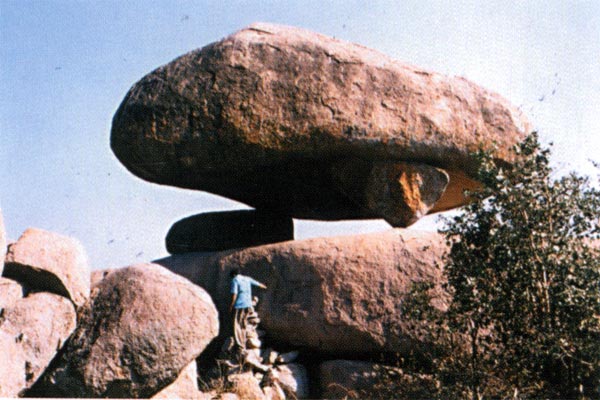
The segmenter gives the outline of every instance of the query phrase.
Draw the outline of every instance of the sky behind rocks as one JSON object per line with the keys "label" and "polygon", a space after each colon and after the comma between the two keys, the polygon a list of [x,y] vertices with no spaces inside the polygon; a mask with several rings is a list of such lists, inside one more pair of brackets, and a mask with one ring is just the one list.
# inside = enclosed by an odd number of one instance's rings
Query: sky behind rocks
{"label": "sky behind rocks", "polygon": [[[86,246],[93,269],[117,267],[165,256],[164,238],[171,225],[181,218],[201,212],[245,208],[240,204],[210,194],[149,184],[127,172],[114,157],[108,145],[112,117],[128,89],[145,74],[180,55],[220,39],[252,23],[260,21],[294,25],[374,48],[395,58],[436,72],[464,77],[505,97],[525,112],[545,143],[553,142],[553,164],[562,172],[575,168],[580,173],[598,175],[588,159],[600,162],[600,1],[588,1],[350,1],[148,1],[0,0],[0,202],[9,238],[17,239],[27,227],[33,226],[76,237]],[[326,222],[296,221],[297,238],[384,230],[389,227],[383,221],[330,223]],[[436,216],[419,223],[414,228],[434,229]]]}

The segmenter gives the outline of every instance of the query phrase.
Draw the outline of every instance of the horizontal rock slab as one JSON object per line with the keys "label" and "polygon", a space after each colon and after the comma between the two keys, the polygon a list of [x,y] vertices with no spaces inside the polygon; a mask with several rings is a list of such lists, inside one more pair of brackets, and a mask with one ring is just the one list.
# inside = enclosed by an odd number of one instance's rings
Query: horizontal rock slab
{"label": "horizontal rock slab", "polygon": [[470,177],[478,165],[471,152],[496,145],[498,161],[510,163],[509,149],[531,129],[519,111],[500,96],[462,78],[448,77],[397,61],[368,48],[297,28],[268,24],[254,24],[220,41],[186,54],[148,74],[131,88],[113,118],[110,145],[117,157],[132,173],[151,182],[206,191],[236,200],[256,208],[298,218],[332,220],[341,219],[384,218],[394,225],[408,225],[419,217],[392,217],[370,202],[357,202],[357,198],[348,194],[356,185],[346,186],[332,170],[339,162],[359,166],[367,164],[369,170],[377,163],[426,165],[444,170],[449,178],[447,190],[433,191],[438,199],[435,205],[423,204],[416,208],[422,212],[434,212],[464,204],[463,191],[477,185]]}
{"label": "horizontal rock slab", "polygon": [[30,228],[25,231],[16,243],[10,245],[7,254],[4,275],[8,277],[27,284],[33,289],[47,291],[61,295],[68,298],[78,307],[82,306],[89,296],[90,288],[90,271],[86,251],[78,240],[69,237],[35,228]]}
{"label": "horizontal rock slab", "polygon": [[440,287],[442,276],[442,256],[447,249],[443,238],[437,233],[396,229],[381,233],[295,241],[225,252],[176,255],[156,262],[204,287],[212,296],[221,313],[223,326],[230,324],[227,309],[231,300],[229,292],[229,270],[239,265],[242,274],[248,275],[267,285],[268,289],[254,292],[261,298],[258,308],[262,326],[274,340],[292,345],[310,348],[316,351],[334,354],[379,353],[383,352],[408,353],[418,345],[418,339],[412,339],[411,322],[403,315],[402,305],[414,282],[429,281],[437,284],[431,294],[434,306],[443,309],[446,298]]}
{"label": "horizontal rock slab", "polygon": [[55,397],[150,397],[175,381],[185,367],[195,360],[213,338],[217,336],[219,328],[217,312],[211,298],[203,289],[155,264],[141,264],[114,270],[95,286],[93,296],[83,312],[78,326],[61,357],[36,385],[33,395],[45,394]]}
{"label": "horizontal rock slab", "polygon": [[170,229],[166,238],[166,246],[169,253],[176,254],[205,251],[218,251],[236,248],[248,247],[291,240],[293,240],[294,230],[292,218],[275,215],[254,210],[237,210],[232,211],[205,213],[187,217],[175,223]]}
{"label": "horizontal rock slab", "polygon": [[3,360],[1,364],[8,363],[11,372],[5,376],[0,373],[0,397],[13,397],[22,396],[28,388],[32,386],[41,375],[76,327],[76,314],[74,306],[68,299],[55,294],[39,292],[17,300],[3,309],[0,318],[0,334],[5,338],[0,340],[5,342],[2,347]]}

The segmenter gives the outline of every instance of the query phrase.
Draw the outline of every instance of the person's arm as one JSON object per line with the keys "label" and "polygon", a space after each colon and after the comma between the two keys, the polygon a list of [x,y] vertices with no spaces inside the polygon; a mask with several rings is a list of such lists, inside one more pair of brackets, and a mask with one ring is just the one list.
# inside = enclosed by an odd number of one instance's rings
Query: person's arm
{"label": "person's arm", "polygon": [[251,283],[254,285],[259,287],[263,289],[267,289],[267,286],[264,284],[255,280],[252,277],[251,279]]}

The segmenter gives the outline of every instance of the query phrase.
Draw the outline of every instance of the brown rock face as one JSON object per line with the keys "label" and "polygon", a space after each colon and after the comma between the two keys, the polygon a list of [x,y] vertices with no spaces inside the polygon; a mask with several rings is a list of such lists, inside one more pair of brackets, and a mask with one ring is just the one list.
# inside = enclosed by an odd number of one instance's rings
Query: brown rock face
{"label": "brown rock face", "polygon": [[[463,203],[462,189],[477,184],[467,177],[477,167],[469,154],[480,146],[489,148],[493,142],[499,147],[498,158],[508,162],[507,150],[530,128],[518,112],[502,98],[464,79],[447,77],[396,61],[367,48],[296,28],[265,24],[255,24],[224,39],[183,56],[149,74],[131,88],[114,117],[111,136],[111,147],[121,162],[136,175],[152,182],[207,191],[243,202],[256,208],[300,218],[332,220],[382,217],[394,225],[409,225],[423,213],[451,208]],[[335,170],[340,162],[356,172],[362,164],[379,171],[379,163],[393,165],[384,170],[399,173],[407,166],[406,179],[381,182],[377,172],[368,182],[372,187],[358,187],[358,196],[351,195],[356,185],[338,177]],[[387,209],[381,210],[377,201],[366,201],[372,190],[376,199],[391,185],[396,186],[410,204],[397,215]],[[421,175],[426,167],[445,169],[449,182],[430,188],[414,181],[415,169]],[[393,193],[388,202],[399,197]],[[425,180],[433,178],[428,171]]]}
{"label": "brown rock face", "polygon": [[0,373],[0,397],[16,397],[33,385],[50,363],[75,328],[76,322],[76,312],[70,301],[63,297],[54,294],[39,292],[18,300],[11,305],[3,309],[0,319],[0,334],[5,342],[2,348],[2,364],[8,363],[11,372],[5,376]]}
{"label": "brown rock face", "polygon": [[203,289],[157,265],[151,264],[140,264],[117,270],[109,274],[95,287],[93,295],[63,355],[53,370],[48,372],[36,386],[34,394],[42,393],[62,397],[149,397],[173,382],[184,368],[197,357],[217,334],[219,329],[217,312],[211,299]]}
{"label": "brown rock face", "polygon": [[[211,294],[223,316],[227,316],[227,307],[230,301],[228,272],[233,266],[240,266],[243,274],[251,276],[267,285],[269,289],[255,293],[262,297],[258,307],[262,326],[273,339],[296,346],[304,346],[317,350],[335,354],[354,353],[407,352],[416,344],[409,336],[409,323],[402,314],[402,302],[414,282],[426,280],[441,283],[441,258],[446,249],[442,238],[437,234],[397,229],[382,233],[331,238],[325,238],[288,242],[235,251],[207,254],[190,254],[173,256],[156,262],[200,284]],[[433,295],[437,307],[443,307],[444,294],[439,287]],[[223,325],[227,326],[230,317],[223,319]]]}
{"label": "brown rock face", "polygon": [[205,251],[218,251],[236,248],[248,247],[291,240],[293,240],[294,229],[292,218],[259,212],[255,210],[237,210],[222,212],[204,213],[188,217],[175,223],[168,232],[166,239],[166,246],[169,253],[174,254]]}
{"label": "brown rock face", "polygon": [[48,291],[70,298],[77,307],[82,306],[89,296],[90,286],[90,273],[85,248],[75,239],[39,229],[30,228],[26,230],[16,243],[10,245],[6,259],[4,275],[8,277],[27,284],[33,289]]}

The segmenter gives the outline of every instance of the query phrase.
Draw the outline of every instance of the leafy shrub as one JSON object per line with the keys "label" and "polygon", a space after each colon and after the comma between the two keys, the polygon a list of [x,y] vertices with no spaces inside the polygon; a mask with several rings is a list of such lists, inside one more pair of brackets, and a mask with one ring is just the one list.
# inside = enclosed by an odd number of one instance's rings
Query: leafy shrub
{"label": "leafy shrub", "polygon": [[[423,313],[423,317],[431,319],[431,333],[436,341],[447,344],[447,353],[434,361],[437,374],[446,396],[481,398],[541,397],[560,398],[600,398],[600,254],[593,244],[599,233],[600,205],[600,192],[592,187],[586,179],[573,174],[554,180],[549,163],[549,150],[540,148],[537,133],[532,133],[516,149],[516,166],[507,171],[497,164],[489,153],[478,152],[480,162],[479,179],[483,184],[481,190],[468,194],[471,201],[461,214],[447,221],[444,230],[450,248],[445,267],[447,288],[453,299],[446,314]],[[461,347],[449,339],[454,334],[463,338]],[[422,297],[423,289],[416,287],[415,294]]]}

